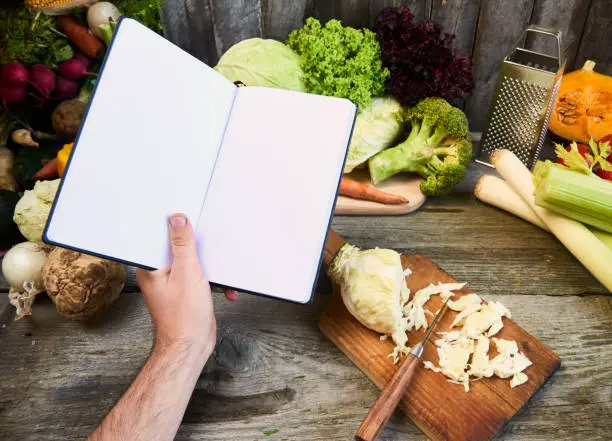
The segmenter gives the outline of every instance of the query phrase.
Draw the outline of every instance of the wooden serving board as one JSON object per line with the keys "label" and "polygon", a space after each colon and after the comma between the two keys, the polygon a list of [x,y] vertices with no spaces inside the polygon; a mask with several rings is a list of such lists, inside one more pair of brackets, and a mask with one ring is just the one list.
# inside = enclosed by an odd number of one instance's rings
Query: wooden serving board
{"label": "wooden serving board", "polygon": [[[399,406],[402,411],[432,440],[473,441],[491,440],[502,428],[526,403],[560,366],[560,358],[551,350],[511,320],[503,318],[504,327],[495,337],[515,340],[520,349],[533,363],[525,372],[529,378],[527,382],[513,389],[509,384],[510,379],[488,378],[470,383],[470,391],[466,393],[461,385],[451,383],[441,374],[419,367]],[[334,287],[334,295],[319,322],[320,329],[343,353],[381,389],[391,378],[397,367],[387,355],[395,348],[391,340],[380,341],[380,335],[360,324],[347,310],[336,287]],[[407,284],[412,293],[432,283],[439,282],[447,283],[456,281],[425,256],[417,254],[402,255],[402,265],[414,271],[407,279]],[[325,262],[329,263],[344,240],[332,231],[324,255]],[[433,341],[437,338],[433,334],[424,349],[422,360],[429,360],[438,366],[438,356]],[[435,331],[446,331],[457,313],[448,309]],[[439,295],[434,295],[424,306],[433,313],[443,305]],[[409,345],[414,345],[422,338],[424,331],[409,332]],[[455,294],[455,298],[471,292],[467,287]],[[490,357],[496,355],[493,348]]]}
{"label": "wooden serving board", "polygon": [[[377,185],[376,187],[386,192],[403,196],[408,199],[409,203],[397,205],[389,205],[376,202],[355,199],[340,195],[338,197],[335,210],[335,214],[346,215],[371,214],[386,215],[393,215],[406,214],[414,211],[421,207],[426,200],[426,196],[421,192],[419,186],[422,180],[418,175],[407,173],[401,173]],[[346,176],[346,177],[371,186],[369,175],[366,170],[355,170]]]}

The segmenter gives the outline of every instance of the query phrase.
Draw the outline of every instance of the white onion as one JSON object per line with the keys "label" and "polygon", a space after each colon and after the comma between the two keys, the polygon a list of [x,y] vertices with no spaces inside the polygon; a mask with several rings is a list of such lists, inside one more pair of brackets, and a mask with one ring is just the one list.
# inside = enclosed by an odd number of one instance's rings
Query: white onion
{"label": "white onion", "polygon": [[20,292],[25,289],[25,285],[38,290],[43,290],[42,272],[42,268],[46,260],[50,248],[43,244],[28,242],[23,242],[12,247],[5,255],[2,262],[2,272],[5,279],[11,287]]}
{"label": "white onion", "polygon": [[100,27],[103,26],[109,25],[109,21],[113,21],[116,24],[120,20],[121,14],[118,8],[113,4],[109,2],[97,2],[88,9],[87,18],[88,25],[92,33],[98,38],[103,39]]}

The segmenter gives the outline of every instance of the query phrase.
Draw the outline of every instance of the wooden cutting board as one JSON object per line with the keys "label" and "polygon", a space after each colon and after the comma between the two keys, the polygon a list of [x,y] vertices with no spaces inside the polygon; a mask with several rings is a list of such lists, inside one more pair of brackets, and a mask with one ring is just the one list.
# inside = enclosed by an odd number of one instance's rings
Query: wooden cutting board
{"label": "wooden cutting board", "polygon": [[[560,366],[560,358],[551,350],[526,331],[512,321],[504,318],[504,328],[495,337],[515,340],[520,349],[533,363],[525,372],[529,378],[527,382],[515,388],[510,388],[509,379],[487,378],[470,383],[470,391],[466,393],[462,386],[451,383],[441,374],[419,367],[399,406],[431,440],[474,441],[491,440],[502,428],[526,403]],[[320,329],[341,351],[381,389],[389,381],[397,367],[388,356],[395,346],[390,340],[380,342],[380,334],[370,330],[359,323],[347,310],[336,287],[334,287],[334,294],[319,323]],[[425,256],[417,254],[402,255],[402,265],[414,272],[406,280],[412,293],[432,283],[439,282],[447,283],[456,281]],[[332,231],[326,245],[324,260],[328,264],[344,241]],[[433,336],[425,346],[422,360],[429,360],[438,366],[438,359]],[[448,310],[437,327],[436,331],[446,331],[457,313]],[[439,295],[434,295],[424,307],[434,313],[443,305]],[[414,345],[422,338],[424,331],[409,332],[409,345]],[[472,291],[466,287],[455,295],[464,295]],[[497,355],[492,349],[491,356]],[[363,418],[368,412],[364,409]]]}
{"label": "wooden cutting board", "polygon": [[[401,173],[377,185],[376,187],[386,192],[404,196],[409,202],[405,204],[395,205],[389,205],[376,202],[355,199],[339,195],[336,203],[335,214],[346,215],[368,214],[385,215],[393,215],[406,214],[414,211],[423,205],[426,200],[426,196],[420,191],[419,187],[422,180],[418,175],[407,173]],[[371,186],[369,175],[366,170],[356,170],[346,175],[346,177]]]}

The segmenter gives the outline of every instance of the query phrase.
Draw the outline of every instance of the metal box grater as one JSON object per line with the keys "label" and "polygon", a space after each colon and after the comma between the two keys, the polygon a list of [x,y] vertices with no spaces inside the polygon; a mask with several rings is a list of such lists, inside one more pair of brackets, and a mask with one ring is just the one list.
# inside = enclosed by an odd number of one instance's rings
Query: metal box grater
{"label": "metal box grater", "polygon": [[[561,31],[537,25],[529,25],[503,62],[500,71],[481,144],[480,152],[475,161],[491,166],[488,158],[493,151],[500,149],[512,150],[527,167],[532,168],[541,152],[556,95],[565,66],[561,51]],[[529,32],[550,36],[556,39],[557,53],[556,57],[527,50],[523,48]]]}

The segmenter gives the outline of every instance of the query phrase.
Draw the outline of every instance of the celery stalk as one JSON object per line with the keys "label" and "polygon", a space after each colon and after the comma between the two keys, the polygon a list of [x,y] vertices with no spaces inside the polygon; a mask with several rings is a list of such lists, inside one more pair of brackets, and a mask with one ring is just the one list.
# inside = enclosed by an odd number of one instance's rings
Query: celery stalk
{"label": "celery stalk", "polygon": [[568,170],[547,161],[538,163],[534,169],[535,197],[536,205],[558,213],[580,222],[587,224],[608,232],[612,233],[612,182],[578,173]]}

